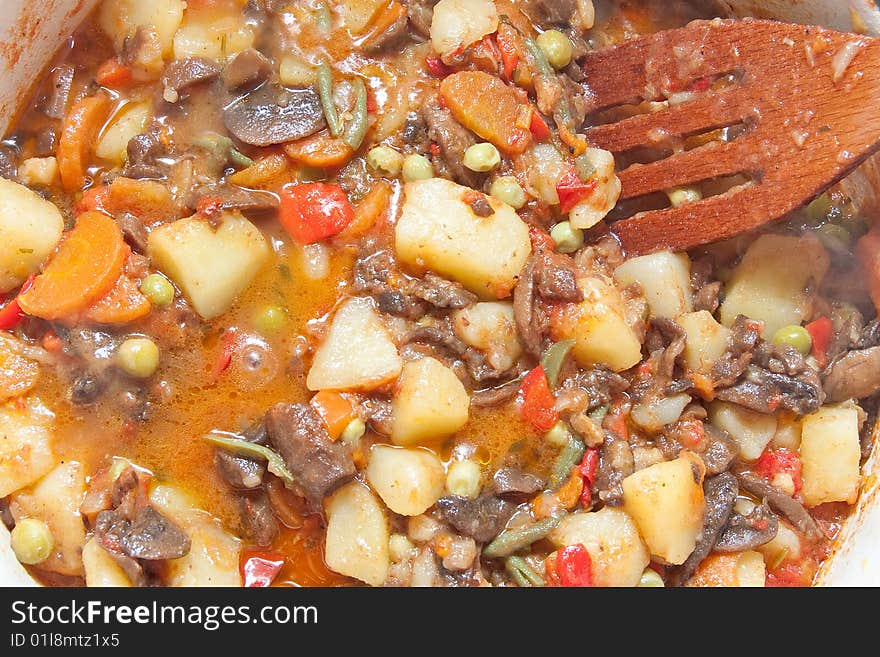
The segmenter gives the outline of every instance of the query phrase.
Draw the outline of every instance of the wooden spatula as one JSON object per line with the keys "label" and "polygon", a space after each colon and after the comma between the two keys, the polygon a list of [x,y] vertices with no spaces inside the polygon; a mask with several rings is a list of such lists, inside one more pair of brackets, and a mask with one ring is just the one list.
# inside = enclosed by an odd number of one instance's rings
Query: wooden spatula
{"label": "wooden spatula", "polygon": [[[672,139],[696,135],[727,126],[744,124],[745,132],[734,141],[715,141],[648,164],[634,164],[619,173],[623,200],[717,178],[744,174],[751,181],[715,196],[681,206],[643,212],[611,225],[628,253],[646,253],[663,248],[683,249],[735,235],[778,218],[804,204],[849,172],[880,146],[880,40],[815,27],[760,20],[694,22],[683,28],[661,32],[590,53],[583,64],[590,96],[590,112],[625,104],[666,100],[677,91],[691,89],[690,99],[654,113],[641,114],[586,130],[589,142],[618,154],[639,147],[655,147]],[[728,73],[731,84],[700,93],[708,82]]]}

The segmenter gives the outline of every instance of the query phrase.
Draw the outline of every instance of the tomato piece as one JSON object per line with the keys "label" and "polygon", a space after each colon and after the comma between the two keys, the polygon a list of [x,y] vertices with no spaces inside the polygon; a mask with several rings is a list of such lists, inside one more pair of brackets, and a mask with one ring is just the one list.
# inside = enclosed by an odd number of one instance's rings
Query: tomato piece
{"label": "tomato piece", "polygon": [[542,249],[547,251],[551,251],[555,250],[555,244],[548,233],[533,225],[529,225],[529,235],[532,246],[534,250]]}
{"label": "tomato piece", "polygon": [[240,563],[240,572],[244,587],[269,587],[286,563],[284,555],[272,551],[252,549],[244,551]]}
{"label": "tomato piece", "polygon": [[347,227],[354,220],[354,209],[345,192],[336,185],[320,182],[285,185],[281,191],[280,218],[281,224],[291,237],[301,244],[310,244],[335,235]]}
{"label": "tomato piece", "polygon": [[574,544],[566,547],[557,552],[556,565],[556,571],[561,587],[593,587],[592,566],[592,561],[589,553],[583,544]]}
{"label": "tomato piece", "polygon": [[802,472],[802,464],[798,454],[785,448],[765,450],[755,464],[754,471],[761,476],[771,482],[777,476],[781,474],[787,474],[791,476],[795,487],[795,492],[799,492],[803,487]]}
{"label": "tomato piece", "polygon": [[453,70],[445,64],[439,57],[428,56],[425,60],[425,63],[428,70],[433,77],[441,78],[449,75]]}
{"label": "tomato piece", "polygon": [[512,81],[513,74],[519,62],[519,56],[513,43],[508,39],[504,33],[498,32],[496,35],[496,42],[501,55],[503,74],[504,78],[508,82]]}
{"label": "tomato piece", "polygon": [[[22,320],[25,314],[15,297],[0,310],[0,330],[12,330]],[[21,294],[27,291],[32,285],[35,277],[32,273],[26,280],[18,293]]]}
{"label": "tomato piece", "polygon": [[580,502],[582,507],[587,508],[591,507],[592,498],[591,489],[595,479],[599,461],[599,451],[594,448],[588,448],[585,453],[581,463],[578,467],[578,472],[583,479],[583,488],[580,497]]}
{"label": "tomato piece", "polygon": [[116,89],[126,86],[132,82],[133,77],[132,70],[120,62],[118,58],[110,58],[98,67],[96,74],[96,80],[99,85],[112,89]]}
{"label": "tomato piece", "polygon": [[532,135],[536,141],[543,141],[547,139],[551,136],[551,132],[547,124],[538,111],[532,111],[529,129]]}
{"label": "tomato piece", "polygon": [[827,363],[827,351],[830,344],[834,329],[832,320],[826,316],[823,316],[805,325],[806,330],[808,331],[812,339],[811,355],[818,361],[820,367],[824,367]]}
{"label": "tomato piece", "polygon": [[569,170],[558,182],[556,188],[560,204],[560,210],[565,213],[571,211],[575,206],[594,192],[598,184],[597,179],[590,179],[586,181],[582,181],[574,170]]}
{"label": "tomato piece", "polygon": [[559,419],[555,406],[555,399],[550,389],[546,374],[543,366],[539,365],[529,372],[523,380],[518,395],[520,403],[520,413],[524,420],[539,431],[547,431],[554,426]]}

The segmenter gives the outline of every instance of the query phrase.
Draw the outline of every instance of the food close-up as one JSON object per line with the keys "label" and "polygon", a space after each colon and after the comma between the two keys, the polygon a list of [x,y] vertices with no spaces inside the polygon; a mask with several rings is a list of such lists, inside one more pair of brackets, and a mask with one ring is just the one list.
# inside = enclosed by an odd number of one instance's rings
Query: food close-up
{"label": "food close-up", "polygon": [[0,535],[0,585],[13,568],[43,586],[703,587],[816,585],[857,531],[877,480],[871,469],[880,380],[880,171],[871,157],[880,134],[848,108],[877,106],[869,86],[880,56],[870,28],[854,9],[842,25],[777,22],[778,15],[737,14],[736,2],[643,0],[99,0],[55,46],[4,117],[0,145]]}

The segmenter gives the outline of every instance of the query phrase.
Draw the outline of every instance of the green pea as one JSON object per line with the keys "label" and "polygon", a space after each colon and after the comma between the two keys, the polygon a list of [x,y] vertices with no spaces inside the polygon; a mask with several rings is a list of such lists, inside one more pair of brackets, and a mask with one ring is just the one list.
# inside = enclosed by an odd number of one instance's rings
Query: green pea
{"label": "green pea", "polygon": [[254,324],[259,332],[265,334],[275,333],[282,329],[288,320],[287,312],[281,306],[275,305],[268,305],[259,310],[254,319]]}
{"label": "green pea", "polygon": [[365,433],[366,429],[366,424],[361,418],[356,417],[350,421],[343,431],[340,437],[341,442],[348,444],[356,443]]}
{"label": "green pea", "polygon": [[501,159],[500,153],[496,147],[489,143],[479,143],[468,148],[465,153],[463,159],[464,166],[473,171],[478,172],[487,172],[492,170],[499,166]]}
{"label": "green pea", "polygon": [[390,177],[397,177],[401,172],[404,160],[403,156],[391,147],[381,145],[373,148],[367,153],[366,160],[368,166],[380,175]]}
{"label": "green pea", "polygon": [[525,205],[527,200],[525,193],[514,176],[502,176],[494,180],[490,188],[490,195],[495,198],[509,205],[515,209],[520,209]]}
{"label": "green pea", "polygon": [[551,230],[550,235],[556,245],[558,251],[562,253],[572,253],[580,249],[584,242],[583,231],[572,227],[569,221],[564,221],[555,225]]}
{"label": "green pea", "polygon": [[402,166],[402,173],[404,181],[407,182],[432,178],[434,174],[433,166],[429,160],[423,156],[418,154],[410,154],[404,160]]}
{"label": "green pea", "polygon": [[563,68],[568,65],[571,61],[573,53],[573,47],[570,39],[563,33],[555,29],[551,29],[544,32],[536,38],[537,44],[546,56],[551,66],[558,70]]}
{"label": "green pea", "polygon": [[166,277],[158,273],[153,273],[144,278],[140,286],[140,290],[150,301],[154,306],[165,306],[169,304],[173,301],[175,293],[174,287]]}
{"label": "green pea", "polygon": [[152,375],[158,367],[160,354],[158,346],[148,338],[136,337],[125,340],[117,350],[116,359],[120,368],[132,377],[141,378],[146,378]]}
{"label": "green pea", "polygon": [[790,345],[803,354],[808,354],[812,346],[812,339],[809,333],[803,326],[797,325],[789,325],[782,327],[775,332],[772,338],[773,344],[780,345]]}
{"label": "green pea", "polygon": [[11,531],[10,542],[11,547],[19,562],[23,564],[39,564],[49,557],[54,546],[54,540],[50,530],[46,523],[38,519],[32,518],[26,518],[19,521]]}
{"label": "green pea", "polygon": [[657,572],[650,568],[645,568],[639,582],[638,587],[664,587],[665,585],[662,578]]}

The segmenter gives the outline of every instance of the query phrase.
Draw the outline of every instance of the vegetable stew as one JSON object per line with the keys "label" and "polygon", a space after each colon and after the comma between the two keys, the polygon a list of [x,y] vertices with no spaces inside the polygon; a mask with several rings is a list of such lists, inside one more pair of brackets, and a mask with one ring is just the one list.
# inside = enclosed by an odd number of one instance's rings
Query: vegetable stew
{"label": "vegetable stew", "polygon": [[688,252],[627,257],[610,231],[614,220],[647,209],[697,201],[737,182],[712,181],[623,204],[616,170],[739,135],[737,125],[642,152],[611,154],[587,143],[584,126],[663,108],[724,87],[724,77],[667,90],[668,100],[585,114],[589,84],[577,62],[590,50],[715,14],[715,3],[609,0],[153,0],[106,0],[58,53],[0,148],[0,511],[18,560],[46,585],[133,586],[803,586],[811,584],[859,494],[880,392],[879,230],[841,183],[768,229]]}

